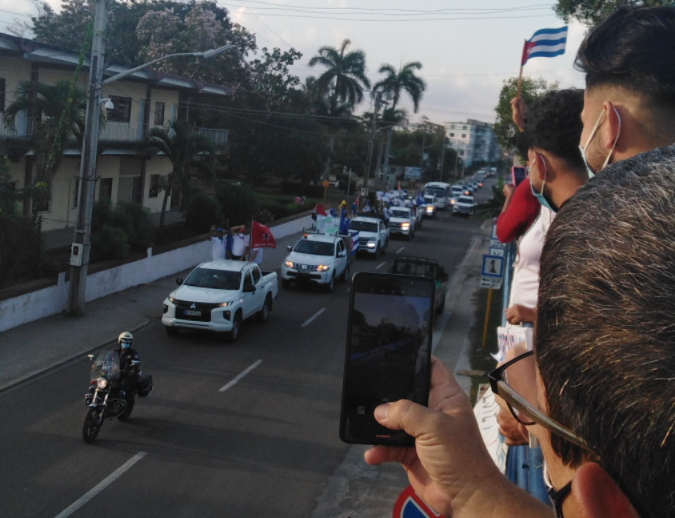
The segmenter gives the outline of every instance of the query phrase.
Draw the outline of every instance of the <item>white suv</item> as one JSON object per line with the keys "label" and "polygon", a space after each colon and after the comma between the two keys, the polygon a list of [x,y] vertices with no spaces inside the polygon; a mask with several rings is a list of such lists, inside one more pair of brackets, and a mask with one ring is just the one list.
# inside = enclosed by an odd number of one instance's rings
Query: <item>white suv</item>
{"label": "white suv", "polygon": [[348,251],[341,237],[333,235],[305,234],[294,247],[288,246],[290,253],[282,265],[281,272],[282,284],[285,288],[289,287],[292,281],[309,284],[317,284],[323,286],[328,292],[332,292],[336,278],[345,283],[348,279],[350,267]]}
{"label": "white suv", "polygon": [[365,252],[370,254],[374,254],[375,258],[378,258],[380,254],[385,252],[389,242],[389,231],[383,221],[378,218],[370,217],[356,217],[350,221],[349,231],[359,231],[359,252]]}
{"label": "white suv", "polygon": [[412,209],[405,207],[393,207],[390,209],[391,215],[389,225],[390,234],[399,234],[404,236],[409,240],[413,238],[415,233],[416,217],[412,214]]}

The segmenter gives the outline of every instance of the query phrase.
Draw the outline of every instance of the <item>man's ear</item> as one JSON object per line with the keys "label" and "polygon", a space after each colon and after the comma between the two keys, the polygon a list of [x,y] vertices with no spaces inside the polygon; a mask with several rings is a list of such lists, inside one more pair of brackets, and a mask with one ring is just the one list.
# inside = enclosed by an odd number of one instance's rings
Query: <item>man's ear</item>
{"label": "man's ear", "polygon": [[550,181],[551,179],[549,168],[546,162],[546,157],[540,152],[535,152],[534,155],[536,163],[536,170],[538,178],[542,181]]}
{"label": "man's ear", "polygon": [[616,139],[620,136],[621,124],[621,120],[617,110],[612,102],[606,100],[602,106],[606,113],[607,120],[599,130],[602,133],[601,144],[606,150],[611,150]]}
{"label": "man's ear", "polygon": [[582,518],[639,518],[638,514],[634,509],[626,496],[599,464],[595,463],[586,463],[577,469],[572,484],[572,490],[569,498],[576,500],[575,507],[580,510]]}

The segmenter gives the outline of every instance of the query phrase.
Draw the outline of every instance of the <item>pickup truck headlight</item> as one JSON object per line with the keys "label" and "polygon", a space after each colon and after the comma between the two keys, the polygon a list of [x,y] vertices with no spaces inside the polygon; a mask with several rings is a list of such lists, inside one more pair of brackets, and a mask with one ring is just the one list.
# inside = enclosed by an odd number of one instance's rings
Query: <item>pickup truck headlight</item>
{"label": "pickup truck headlight", "polygon": [[430,213],[433,212],[433,207],[429,206],[426,207],[426,212]]}
{"label": "pickup truck headlight", "polygon": [[168,299],[171,303],[175,304],[176,300],[176,299],[170,296],[169,295]]}
{"label": "pickup truck headlight", "polygon": [[284,264],[287,268],[293,268],[293,262],[289,261],[285,261]]}
{"label": "pickup truck headlight", "polygon": [[408,229],[410,227],[410,223],[405,222],[401,224],[401,228],[404,229]]}
{"label": "pickup truck headlight", "polygon": [[330,268],[330,266],[328,265],[321,265],[317,266],[317,271],[322,272],[328,271]]}
{"label": "pickup truck headlight", "polygon": [[367,243],[367,247],[370,248],[375,248],[376,246],[376,241],[370,241]]}
{"label": "pickup truck headlight", "polygon": [[232,302],[224,302],[220,304],[219,307],[226,307],[234,303]]}

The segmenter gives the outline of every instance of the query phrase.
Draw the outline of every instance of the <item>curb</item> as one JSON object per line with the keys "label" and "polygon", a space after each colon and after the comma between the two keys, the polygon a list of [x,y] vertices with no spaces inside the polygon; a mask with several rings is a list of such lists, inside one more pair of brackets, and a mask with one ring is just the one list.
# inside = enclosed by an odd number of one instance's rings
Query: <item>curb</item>
{"label": "curb", "polygon": [[[10,382],[0,385],[0,393],[31,379],[32,378],[50,371],[54,370],[68,362],[99,348],[115,340],[114,336],[113,338],[105,340],[76,353],[70,355],[47,367],[31,371]],[[142,323],[129,329],[129,332],[136,332],[151,323],[151,319],[147,319]]]}

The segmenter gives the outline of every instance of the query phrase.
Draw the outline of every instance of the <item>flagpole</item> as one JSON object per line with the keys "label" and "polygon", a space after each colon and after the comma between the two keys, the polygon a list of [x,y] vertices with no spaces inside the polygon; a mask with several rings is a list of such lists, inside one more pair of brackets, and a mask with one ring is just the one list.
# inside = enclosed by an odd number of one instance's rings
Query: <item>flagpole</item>
{"label": "flagpole", "polygon": [[251,255],[253,240],[253,225],[255,222],[255,220],[252,220],[251,225],[251,227],[249,239],[248,260],[249,263],[251,259]]}
{"label": "flagpole", "polygon": [[524,63],[525,52],[527,44],[527,40],[524,40],[523,53],[522,51],[521,58],[521,63],[519,77],[517,87],[516,98],[520,98],[520,93],[523,73]]}

